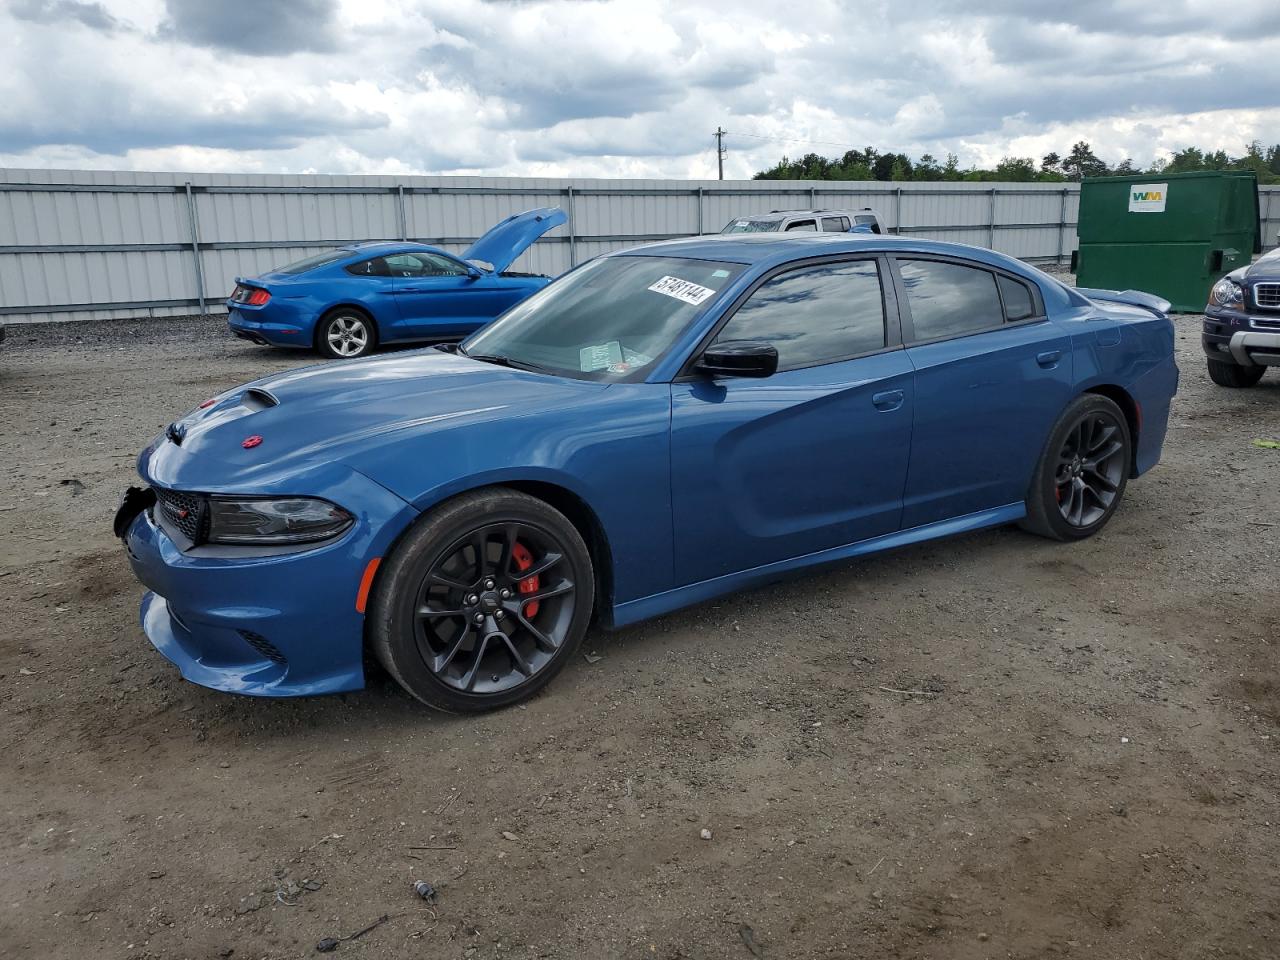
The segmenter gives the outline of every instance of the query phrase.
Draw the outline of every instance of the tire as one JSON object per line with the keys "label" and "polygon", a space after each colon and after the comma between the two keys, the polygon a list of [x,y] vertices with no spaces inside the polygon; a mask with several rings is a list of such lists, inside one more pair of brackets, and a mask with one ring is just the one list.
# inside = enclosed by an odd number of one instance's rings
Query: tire
{"label": "tire", "polygon": [[[594,604],[594,573],[588,548],[574,526],[560,513],[541,500],[507,488],[497,487],[458,496],[428,512],[411,528],[384,563],[377,582],[366,627],[371,650],[382,665],[408,693],[432,708],[453,713],[481,712],[508,706],[531,697],[554,678],[581,646]],[[481,554],[486,559],[482,570],[475,560]]]}
{"label": "tire", "polygon": [[1027,516],[1021,524],[1028,531],[1059,541],[1081,540],[1097,533],[1110,519],[1122,499],[1133,461],[1132,437],[1126,417],[1115,402],[1101,395],[1085,394],[1071,401],[1051,431],[1034,474],[1027,498]]}
{"label": "tire", "polygon": [[362,311],[352,308],[340,307],[326,313],[317,324],[314,349],[322,356],[333,359],[354,359],[367,356],[375,350],[378,342],[377,326],[373,319]]}
{"label": "tire", "polygon": [[1207,365],[1210,378],[1217,385],[1230,388],[1247,388],[1256,385],[1265,373],[1266,369],[1263,365],[1244,366],[1239,364],[1208,359]]}

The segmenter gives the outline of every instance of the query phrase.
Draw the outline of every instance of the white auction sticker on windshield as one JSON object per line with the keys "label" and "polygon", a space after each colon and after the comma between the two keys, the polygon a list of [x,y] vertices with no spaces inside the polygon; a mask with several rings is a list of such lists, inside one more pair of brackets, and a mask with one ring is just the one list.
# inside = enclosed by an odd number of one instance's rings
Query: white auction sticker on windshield
{"label": "white auction sticker on windshield", "polygon": [[689,281],[669,276],[664,276],[646,289],[666,295],[694,305],[699,305],[717,291],[699,285]]}

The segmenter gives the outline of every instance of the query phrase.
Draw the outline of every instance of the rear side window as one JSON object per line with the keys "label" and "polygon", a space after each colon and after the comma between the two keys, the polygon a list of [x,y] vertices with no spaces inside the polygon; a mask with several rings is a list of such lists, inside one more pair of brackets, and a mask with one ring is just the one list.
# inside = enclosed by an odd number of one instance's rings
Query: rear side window
{"label": "rear side window", "polygon": [[274,268],[271,272],[288,275],[297,275],[343,259],[352,253],[348,250],[332,250],[298,261],[294,262],[282,267]]}
{"label": "rear side window", "polygon": [[797,231],[811,231],[816,232],[817,228],[814,220],[811,219],[807,220],[802,220],[793,222],[786,227],[786,232]]}
{"label": "rear side window", "polygon": [[1005,310],[1005,317],[1008,322],[1015,322],[1035,317],[1038,313],[1030,287],[1021,281],[1001,275],[997,279]]}
{"label": "rear side window", "polygon": [[385,258],[377,257],[350,265],[345,268],[347,272],[357,276],[370,276],[385,277],[390,276],[390,271]]}
{"label": "rear side window", "polygon": [[997,289],[995,275],[985,270],[947,262],[919,260],[899,260],[898,265],[905,289],[916,340],[920,341],[959,336],[999,326],[1004,323],[1004,311]]}
{"label": "rear side window", "polygon": [[850,226],[848,218],[843,216],[836,217],[826,217],[822,218],[822,227],[824,232],[849,232]]}
{"label": "rear side window", "polygon": [[716,343],[733,340],[755,340],[769,342],[779,351],[779,369],[811,366],[881,349],[885,346],[885,318],[881,282],[877,262],[868,260],[814,266],[781,274],[762,284],[729,320],[716,337]]}

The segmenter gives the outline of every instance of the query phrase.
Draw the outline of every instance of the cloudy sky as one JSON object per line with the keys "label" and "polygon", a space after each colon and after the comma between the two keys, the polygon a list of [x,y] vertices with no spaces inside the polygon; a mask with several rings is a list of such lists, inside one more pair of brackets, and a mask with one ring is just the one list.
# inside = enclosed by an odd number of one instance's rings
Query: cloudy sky
{"label": "cloudy sky", "polygon": [[993,165],[1003,155],[1037,156],[1087,138],[1109,163],[1131,157],[1141,164],[1188,143],[1240,153],[1248,141],[1280,142],[1280,2],[1273,0],[915,0],[907,2],[692,0],[0,0],[0,165],[200,171],[714,177],[713,129],[728,129],[726,177],[746,177],[785,154],[842,153],[847,144],[960,157],[963,164]]}

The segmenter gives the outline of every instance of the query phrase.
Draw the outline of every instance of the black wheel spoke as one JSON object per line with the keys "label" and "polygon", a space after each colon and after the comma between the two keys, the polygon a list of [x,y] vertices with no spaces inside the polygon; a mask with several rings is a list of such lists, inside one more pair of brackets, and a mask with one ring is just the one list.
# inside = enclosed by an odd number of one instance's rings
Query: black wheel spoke
{"label": "black wheel spoke", "polygon": [[1115,493],[1118,489],[1118,485],[1114,482],[1104,473],[1093,467],[1086,466],[1087,483],[1091,486],[1101,487],[1102,490],[1108,493]]}
{"label": "black wheel spoke", "polygon": [[516,669],[526,677],[531,677],[534,671],[532,665],[522,656],[512,638],[504,633],[500,633],[511,657],[512,662]]}
{"label": "black wheel spoke", "polygon": [[420,607],[417,612],[419,617],[425,619],[430,619],[446,617],[466,617],[466,612],[461,609],[438,609],[425,605]]}
{"label": "black wheel spoke", "polygon": [[551,552],[543,556],[540,560],[536,561],[528,568],[519,572],[519,579],[523,581],[540,575],[553,568],[563,560],[563,556],[559,553]]}
{"label": "black wheel spoke", "polygon": [[469,669],[461,681],[461,688],[468,692],[473,690],[488,644],[491,635],[487,630],[482,632],[474,654],[474,659]]}
{"label": "black wheel spoke", "polygon": [[455,642],[443,656],[437,657],[433,665],[433,669],[437,673],[444,670],[453,660],[465,644],[471,632],[470,624],[464,624],[463,628]]}
{"label": "black wheel spoke", "polygon": [[546,652],[551,653],[558,649],[558,644],[545,634],[522,614],[518,614],[518,619],[519,625],[532,636],[539,647]]}
{"label": "black wheel spoke", "polygon": [[472,540],[471,545],[475,555],[475,576],[478,581],[487,575],[488,571],[487,545],[488,541],[485,535],[478,533]]}
{"label": "black wheel spoke", "polygon": [[566,594],[574,589],[574,583],[564,578],[554,586],[539,590],[533,593],[519,595],[521,602],[526,606],[531,602],[541,601]]}
{"label": "black wheel spoke", "polygon": [[1083,464],[1087,468],[1095,468],[1109,460],[1118,454],[1123,451],[1123,444],[1117,440],[1113,440],[1104,447],[1098,452],[1085,459]]}
{"label": "black wheel spoke", "polygon": [[515,546],[518,538],[518,527],[514,524],[508,524],[502,530],[502,552],[495,572],[500,577],[506,577],[510,574]]}
{"label": "black wheel spoke", "polygon": [[447,575],[438,570],[433,570],[429,577],[431,581],[450,588],[465,591],[471,589],[471,584],[460,580],[455,577]]}

